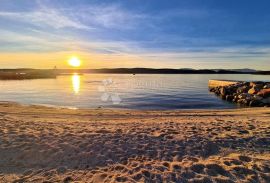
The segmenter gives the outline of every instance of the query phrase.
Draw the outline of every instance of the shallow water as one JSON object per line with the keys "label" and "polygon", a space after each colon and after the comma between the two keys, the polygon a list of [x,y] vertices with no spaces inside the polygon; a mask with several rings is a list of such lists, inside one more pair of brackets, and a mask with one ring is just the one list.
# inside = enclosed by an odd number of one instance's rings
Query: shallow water
{"label": "shallow water", "polygon": [[27,104],[33,104],[52,105],[68,107],[85,108],[95,108],[99,107],[137,109],[206,109],[229,108],[235,108],[239,106],[222,100],[213,94],[208,92],[208,79],[221,79],[251,81],[269,81],[270,77],[266,75],[249,75],[245,74],[241,75],[237,74],[232,75],[226,74],[212,75],[214,74],[185,74],[171,75],[157,74],[153,75],[147,74],[139,74],[135,75],[127,74],[94,74],[78,75],[74,74],[69,76],[60,76],[56,79],[44,79],[16,81],[0,81],[0,101],[12,101]]}

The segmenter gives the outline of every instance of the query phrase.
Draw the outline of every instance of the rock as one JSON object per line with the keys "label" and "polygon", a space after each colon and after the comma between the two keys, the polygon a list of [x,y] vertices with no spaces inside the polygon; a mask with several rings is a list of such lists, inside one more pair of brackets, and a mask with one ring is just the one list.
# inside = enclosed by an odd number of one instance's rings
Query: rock
{"label": "rock", "polygon": [[249,89],[248,93],[251,94],[255,94],[260,91],[258,88],[254,87],[250,88],[252,89]]}
{"label": "rock", "polygon": [[258,100],[253,100],[249,102],[249,106],[252,107],[258,107],[262,105],[264,103],[262,101]]}
{"label": "rock", "polygon": [[213,88],[209,88],[210,93],[211,92],[215,92],[216,90],[216,88],[214,86]]}
{"label": "rock", "polygon": [[262,86],[264,85],[264,82],[258,81],[256,82],[250,82],[250,87],[259,86],[259,85]]}
{"label": "rock", "polygon": [[227,94],[227,91],[225,87],[221,87],[220,89],[220,93],[223,97],[224,96]]}
{"label": "rock", "polygon": [[260,83],[258,84],[257,84],[253,87],[258,89],[260,90],[263,89],[264,85],[264,83]]}
{"label": "rock", "polygon": [[262,100],[264,98],[262,97],[257,95],[253,95],[253,100]]}
{"label": "rock", "polygon": [[268,97],[270,97],[270,88],[268,89],[263,89],[258,92],[257,95],[265,98]]}
{"label": "rock", "polygon": [[226,95],[226,100],[228,101],[232,101],[234,99],[233,95]]}
{"label": "rock", "polygon": [[237,93],[247,93],[250,88],[250,87],[245,85],[241,87],[240,86],[237,90]]}
{"label": "rock", "polygon": [[270,97],[268,97],[267,98],[260,100],[265,104],[270,104]]}
{"label": "rock", "polygon": [[226,99],[226,95],[221,95],[221,97],[224,101]]}
{"label": "rock", "polygon": [[240,103],[238,104],[249,105],[250,100],[243,98],[245,99],[240,99],[236,102]]}
{"label": "rock", "polygon": [[249,105],[250,101],[250,99],[244,99],[243,104],[245,105]]}
{"label": "rock", "polygon": [[270,83],[266,83],[263,88],[266,89],[270,89]]}
{"label": "rock", "polygon": [[245,99],[247,96],[247,94],[245,93],[243,93],[239,95],[238,98],[241,99]]}
{"label": "rock", "polygon": [[237,100],[237,103],[241,104],[245,104],[244,103],[245,100],[244,99],[241,99]]}
{"label": "rock", "polygon": [[270,106],[270,83],[260,82],[237,82],[239,83],[229,85],[227,86],[220,86],[209,89],[210,91],[215,93],[216,95],[221,97],[224,101],[225,100],[232,102],[239,103],[239,104],[253,107],[257,107]]}
{"label": "rock", "polygon": [[256,83],[252,82],[251,82],[250,86],[253,87],[247,92],[250,94],[255,94],[261,90],[262,88],[263,90],[264,84],[263,82],[254,82]]}

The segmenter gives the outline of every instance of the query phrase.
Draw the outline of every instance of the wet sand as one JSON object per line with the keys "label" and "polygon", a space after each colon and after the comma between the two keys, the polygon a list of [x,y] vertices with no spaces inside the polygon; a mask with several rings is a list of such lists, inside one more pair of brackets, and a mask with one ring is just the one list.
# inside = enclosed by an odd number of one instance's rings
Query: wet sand
{"label": "wet sand", "polygon": [[38,106],[24,106],[13,103],[0,103],[0,182],[143,182],[219,182],[223,183],[238,182],[270,182],[270,108],[255,108],[224,110],[156,111],[115,110],[105,109],[86,109],[82,110],[60,109]]}

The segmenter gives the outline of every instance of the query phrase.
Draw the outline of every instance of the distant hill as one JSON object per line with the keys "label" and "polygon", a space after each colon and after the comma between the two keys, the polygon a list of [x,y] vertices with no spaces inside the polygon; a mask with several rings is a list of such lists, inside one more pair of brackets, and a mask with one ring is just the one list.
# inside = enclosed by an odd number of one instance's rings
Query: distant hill
{"label": "distant hill", "polygon": [[[196,69],[185,68],[175,69],[165,68],[161,69],[145,68],[119,68],[109,69],[103,68],[105,69],[84,69],[78,70],[78,72],[83,73],[106,73],[125,74],[252,74],[257,72],[256,70],[248,69],[232,69],[228,70],[224,69],[200,69],[196,70]],[[60,69],[57,71],[66,73],[73,72],[74,72],[74,70],[68,69]]]}
{"label": "distant hill", "polygon": [[243,72],[247,72],[252,73],[253,71],[253,73],[257,72],[257,70],[245,68],[246,69],[231,69],[232,71]]}
{"label": "distant hill", "polygon": [[270,75],[270,71],[259,71],[254,74],[263,75]]}
{"label": "distant hill", "polygon": [[23,73],[23,72],[27,73],[35,71],[53,71],[57,74],[65,74],[77,72],[78,73],[103,73],[122,74],[270,74],[270,71],[258,71],[251,69],[196,69],[184,68],[176,69],[164,68],[160,69],[146,68],[116,68],[110,69],[106,68],[102,69],[32,69],[26,68],[24,69],[0,69],[0,73],[7,72],[14,72],[14,73],[18,72]]}

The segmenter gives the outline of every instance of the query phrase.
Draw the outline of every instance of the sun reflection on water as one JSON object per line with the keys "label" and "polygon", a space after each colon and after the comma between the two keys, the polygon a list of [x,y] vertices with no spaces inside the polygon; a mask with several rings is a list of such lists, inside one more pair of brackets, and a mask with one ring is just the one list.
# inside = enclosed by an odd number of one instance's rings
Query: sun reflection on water
{"label": "sun reflection on water", "polygon": [[72,79],[73,92],[76,94],[78,94],[80,91],[80,87],[81,81],[80,74],[79,76],[76,72],[75,74],[73,74],[71,79]]}

